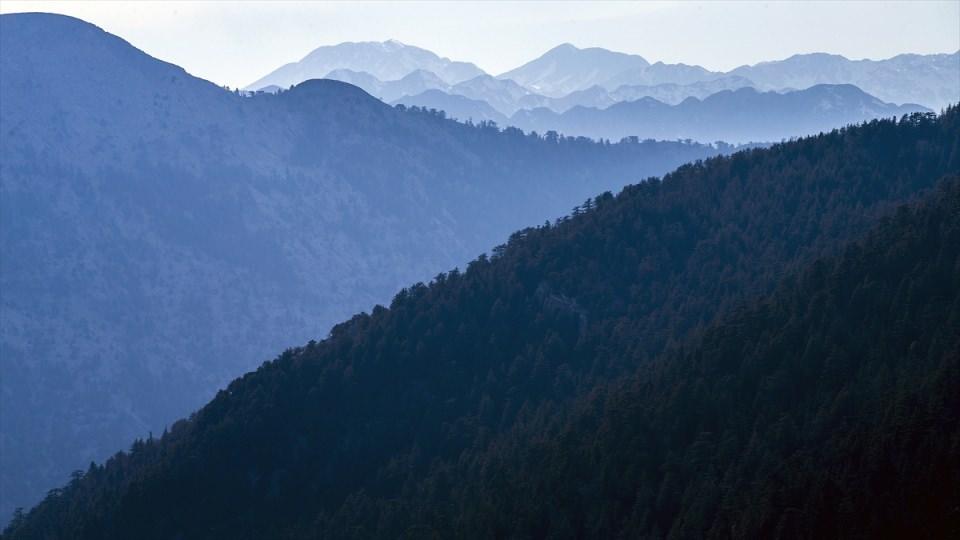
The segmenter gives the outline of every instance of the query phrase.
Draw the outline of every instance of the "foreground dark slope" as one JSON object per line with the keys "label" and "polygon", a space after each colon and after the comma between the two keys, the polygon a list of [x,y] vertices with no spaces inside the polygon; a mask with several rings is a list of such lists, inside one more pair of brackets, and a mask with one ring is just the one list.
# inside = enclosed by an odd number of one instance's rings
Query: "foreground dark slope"
{"label": "foreground dark slope", "polygon": [[[722,320],[689,345],[642,369],[631,380],[599,388],[578,403],[566,423],[553,417],[515,431],[507,443],[418,480],[394,509],[392,528],[381,526],[378,532],[397,532],[419,521],[441,537],[622,538],[960,538],[960,178],[954,177],[916,209],[903,207],[863,241],[852,244],[842,255],[819,261],[782,283],[775,294]],[[347,535],[354,521],[339,515],[337,535]],[[366,497],[349,505],[352,512],[378,506]],[[448,476],[457,481],[441,496],[434,487]]]}
{"label": "foreground dark slope", "polygon": [[[101,467],[95,467],[34,510],[11,537],[206,538],[304,537],[319,531],[388,535],[435,516],[410,512],[409,496],[446,503],[460,481],[456,467],[495,452],[516,437],[530,443],[550,434],[536,428],[563,417],[571,401],[617,376],[635,371],[645,360],[753,296],[771,291],[783,274],[865,232],[899,202],[913,199],[947,173],[960,170],[960,130],[956,108],[939,118],[918,115],[900,122],[883,121],[683,168],[674,173],[591,201],[591,208],[557,224],[519,232],[491,258],[476,259],[465,272],[439,275],[431,286],[417,285],[398,294],[389,309],[380,308],[334,328],[329,339],[293,350],[236,381],[188,421],[177,423],[163,439],[139,442]],[[497,468],[485,468],[479,474],[496,482]]]}
{"label": "foreground dark slope", "polygon": [[552,139],[459,124],[432,115],[394,110],[352,86],[330,81],[310,81],[278,96],[241,97],[147,55],[120,39],[82,21],[53,14],[0,15],[0,299],[2,379],[0,383],[0,522],[17,506],[30,506],[75,469],[103,459],[134,438],[155,432],[206,403],[219,387],[290,345],[325,335],[331,325],[390,297],[401,287],[477,257],[516,229],[560,216],[587,197],[719,152],[711,147],[673,143],[597,144],[586,140]]}

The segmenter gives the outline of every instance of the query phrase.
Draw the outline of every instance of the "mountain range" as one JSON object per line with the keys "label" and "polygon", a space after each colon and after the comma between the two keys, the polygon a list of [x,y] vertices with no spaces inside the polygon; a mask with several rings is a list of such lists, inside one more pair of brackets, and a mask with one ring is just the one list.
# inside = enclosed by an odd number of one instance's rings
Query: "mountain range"
{"label": "mountain range", "polygon": [[0,358],[3,378],[0,382],[0,509],[6,516],[17,506],[29,506],[71,473],[196,409],[233,377],[255,367],[289,344],[323,338],[334,323],[390,298],[399,287],[465,263],[505,239],[515,229],[561,216],[587,197],[735,148],[665,142],[598,144],[585,139],[549,138],[486,126],[469,126],[429,113],[390,107],[350,84],[314,79],[281,93],[248,97],[194,77],[81,20],[48,14],[0,15],[0,290]]}
{"label": "mountain range", "polygon": [[785,92],[760,92],[750,87],[715,92],[704,99],[690,97],[675,105],[668,105],[650,97],[616,103],[604,108],[576,106],[560,114],[546,107],[519,110],[509,117],[502,115],[487,102],[437,90],[428,90],[419,94],[398,99],[394,103],[409,107],[443,110],[449,117],[464,121],[490,121],[540,133],[551,131],[614,141],[629,137],[648,139],[748,142],[773,141],[827,131],[836,126],[930,110],[914,105],[898,106],[880,101],[851,85],[818,85],[804,90]]}
{"label": "mountain range", "polygon": [[234,381],[198,412],[99,465],[93,464],[28,513],[18,513],[4,537],[19,538],[686,538],[953,538],[960,529],[960,334],[960,151],[960,110],[953,106],[940,116],[917,113],[686,165],[667,175],[588,199],[564,219],[519,230],[504,244],[466,266],[400,290],[388,307],[377,306],[334,327],[326,340],[306,342]]}
{"label": "mountain range", "polygon": [[758,91],[750,87],[719,91],[701,100],[691,96],[677,105],[668,105],[649,97],[614,104],[604,109],[574,107],[561,114],[545,108],[518,111],[506,122],[522,129],[543,132],[550,130],[596,138],[619,140],[624,137],[635,136],[645,139],[689,139],[701,141],[723,140],[732,142],[773,141],[827,131],[836,126],[930,110],[914,105],[898,106],[880,101],[852,85],[817,85],[806,89],[781,93]]}
{"label": "mountain range", "polygon": [[950,54],[932,54],[928,55],[904,54],[883,60],[850,60],[842,56],[821,53],[798,55],[776,62],[765,62],[750,66],[743,66],[734,70],[730,74],[747,78],[755,83],[762,89],[804,88],[820,84],[853,84],[879,99],[899,103],[919,103],[937,111],[960,99],[960,51]]}
{"label": "mountain range", "polygon": [[[426,51],[392,42],[349,45],[364,48],[363,61],[356,60],[358,55],[339,55],[337,48],[321,47],[314,52],[323,59],[316,69],[301,71],[299,77],[280,79],[270,75],[248,86],[248,90],[258,90],[269,84],[279,87],[308,78],[331,78],[354,84],[387,102],[425,102],[435,97],[446,103],[451,101],[435,92],[413,98],[429,89],[485,102],[508,119],[518,111],[545,108],[561,114],[577,106],[601,109],[620,103],[649,97],[673,106],[690,97],[704,99],[717,92],[750,87],[762,92],[785,92],[801,90],[820,85],[854,85],[876,99],[899,105],[913,104],[937,111],[960,99],[960,53],[922,55],[906,54],[883,60],[850,60],[842,56],[819,53],[798,55],[782,60],[743,66],[727,72],[713,72],[696,65],[651,63],[641,57],[597,48],[580,49],[570,44],[560,45],[524,65],[494,77],[477,70],[458,80],[451,80],[442,70],[432,75],[418,74],[416,84],[401,79],[417,71],[430,72],[437,61],[435,55],[426,55],[421,63],[411,63],[408,58],[415,52],[423,55]],[[408,66],[389,79],[378,76],[381,64],[393,62],[395,58],[398,66]],[[630,135],[642,136],[639,126]],[[568,132],[569,136],[585,133]]]}
{"label": "mountain range", "polygon": [[960,407],[955,390],[960,381],[960,252],[960,53],[861,61],[815,54],[719,72],[567,43],[501,76],[395,41],[324,46],[240,91],[205,82],[80,19],[35,13],[0,15],[0,514],[43,502],[14,516],[3,538],[556,538],[951,537],[960,534]]}

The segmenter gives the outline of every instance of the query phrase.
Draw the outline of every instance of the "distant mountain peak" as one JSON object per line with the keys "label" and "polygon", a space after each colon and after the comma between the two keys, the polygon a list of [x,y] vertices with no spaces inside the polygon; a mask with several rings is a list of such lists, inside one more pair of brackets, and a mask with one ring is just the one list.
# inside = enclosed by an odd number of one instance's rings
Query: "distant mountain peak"
{"label": "distant mountain peak", "polygon": [[844,56],[839,54],[823,52],[814,52],[810,53],[800,53],[792,55],[790,58],[815,58],[824,59],[822,58],[838,59],[849,60]]}
{"label": "distant mountain peak", "polygon": [[546,54],[556,53],[561,52],[569,52],[582,50],[569,42],[564,42],[552,48],[545,53]]}
{"label": "distant mountain peak", "polygon": [[454,84],[484,73],[476,66],[467,62],[453,61],[422,48],[406,44],[394,39],[379,42],[347,42],[317,47],[299,61],[284,65],[246,87],[252,89],[274,84],[285,88],[309,79],[320,78],[333,71],[343,69],[368,73],[380,81],[396,81],[419,69],[434,73],[447,84]]}
{"label": "distant mountain peak", "polygon": [[541,56],[515,69],[499,75],[499,79],[510,79],[532,90],[550,97],[559,97],[600,84],[624,72],[647,67],[649,64],[642,56],[613,51],[597,47],[579,48],[569,43],[563,43],[546,52]]}

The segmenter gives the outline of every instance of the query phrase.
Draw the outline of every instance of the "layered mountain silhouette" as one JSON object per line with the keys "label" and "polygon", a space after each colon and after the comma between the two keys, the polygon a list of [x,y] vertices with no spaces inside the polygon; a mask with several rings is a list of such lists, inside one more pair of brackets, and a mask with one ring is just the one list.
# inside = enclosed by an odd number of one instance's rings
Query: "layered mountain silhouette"
{"label": "layered mountain silhouette", "polygon": [[898,106],[880,101],[852,85],[818,85],[807,89],[782,93],[758,91],[749,87],[717,92],[701,100],[691,97],[676,105],[668,105],[652,98],[616,103],[604,109],[575,107],[561,114],[545,108],[519,111],[509,119],[508,123],[526,130],[544,131],[553,130],[564,134],[616,140],[630,136],[655,139],[690,139],[702,141],[721,140],[744,142],[749,141],[774,141],[826,131],[836,126],[882,117],[888,117],[930,110],[918,105]]}
{"label": "layered mountain silhouette", "polygon": [[289,350],[231,384],[202,409],[158,438],[138,441],[103,465],[92,465],[7,529],[8,538],[354,538],[387,537],[659,538],[948,537],[957,532],[960,476],[960,338],[956,331],[960,315],[960,111],[954,106],[943,115],[915,114],[683,166],[671,174],[589,199],[567,218],[516,232],[507,244],[457,270],[401,290],[391,302],[334,327],[328,339]]}
{"label": "layered mountain silhouette", "polygon": [[604,81],[603,85],[612,90],[624,85],[628,86],[669,84],[670,83],[683,85],[709,81],[722,77],[721,73],[712,72],[699,66],[680,63],[676,64],[667,64],[660,61],[642,68],[636,68],[624,71]]}
{"label": "layered mountain silhouette", "polygon": [[[398,44],[390,42],[386,44],[366,44],[365,55],[359,61],[353,53],[354,44],[345,44],[342,55],[336,47],[320,47],[325,63],[289,80],[299,82],[311,78],[332,78],[358,85],[373,95],[391,103],[432,89],[486,102],[507,118],[519,110],[544,107],[559,113],[577,106],[604,108],[613,104],[650,97],[671,105],[678,104],[688,97],[703,99],[716,92],[751,87],[761,91],[787,92],[824,84],[838,85],[851,84],[879,99],[896,104],[918,104],[936,111],[960,99],[960,53],[922,55],[906,54],[883,60],[850,60],[842,56],[819,53],[798,55],[782,60],[743,66],[726,73],[710,71],[699,66],[682,64],[650,63],[641,57],[595,48],[580,49],[570,44],[558,46],[538,58],[494,78],[479,70],[451,79],[441,61],[399,62],[385,79],[382,64],[393,62]],[[421,77],[422,86],[398,84],[400,80],[414,71],[437,69],[432,77]],[[268,83],[264,78],[247,88],[256,90]],[[344,66],[365,74],[360,76],[342,72]]]}
{"label": "layered mountain silhouette", "polygon": [[[196,78],[83,21],[53,14],[0,15],[0,424],[0,514],[49,496],[30,513],[17,513],[4,538],[510,537],[951,537],[960,534],[960,433],[957,252],[959,125],[960,53],[863,60],[816,53],[719,72],[567,43],[501,76],[393,40],[323,46],[236,92]],[[653,139],[768,143],[808,134],[817,136],[724,156],[739,147]]]}
{"label": "layered mountain silhouette", "polygon": [[576,106],[559,113],[545,107],[519,110],[508,117],[494,110],[486,101],[448,94],[440,90],[429,90],[423,93],[398,99],[393,103],[443,111],[450,117],[463,121],[491,121],[541,133],[553,131],[568,135],[614,140],[630,137],[645,139],[689,139],[701,141],[731,141],[743,143],[754,141],[776,141],[830,130],[834,127],[882,117],[889,117],[930,110],[917,105],[898,106],[880,101],[851,85],[819,85],[805,90],[781,93],[773,92],[759,92],[749,87],[716,92],[701,100],[692,96],[675,105],[669,105],[650,97],[610,104],[603,108]]}
{"label": "layered mountain silhouette", "polygon": [[250,370],[288,345],[323,337],[333,323],[391,297],[399,287],[464,263],[502,241],[512,230],[559,216],[588,197],[730,149],[675,143],[597,144],[584,140],[548,138],[485,126],[470,127],[426,112],[396,110],[349,84],[320,79],[250,97],[223,89],[145,54],[119,38],[74,18],[41,14],[0,15],[0,241],[1,381],[0,489],[3,514],[32,503],[71,473],[194,410],[237,374]]}
{"label": "layered mountain silhouette", "polygon": [[730,74],[744,77],[754,82],[762,89],[804,88],[820,84],[852,84],[883,100],[898,103],[919,103],[935,110],[939,110],[960,100],[960,50],[952,54],[934,54],[928,55],[904,54],[883,60],[850,60],[842,56],[821,53],[796,55],[782,61],[761,63],[753,66],[745,66],[732,70]]}
{"label": "layered mountain silhouette", "polygon": [[552,97],[559,97],[597,85],[612,92],[623,86],[655,86],[663,84],[686,85],[709,82],[725,77],[740,77],[759,90],[800,90],[822,84],[851,84],[880,99],[898,104],[917,103],[936,110],[960,100],[960,53],[923,55],[905,54],[882,60],[850,60],[842,56],[820,53],[796,55],[784,60],[764,62],[753,66],[743,66],[726,73],[712,72],[699,66],[681,64],[649,63],[641,57],[594,48],[580,49],[566,43],[521,67],[500,75]]}
{"label": "layered mountain silhouette", "polygon": [[[645,97],[649,97],[670,105],[677,105],[691,96],[702,100],[718,92],[753,87],[753,82],[748,79],[737,76],[725,76],[717,78],[685,84],[667,83],[652,85],[622,85],[612,92],[608,92],[610,104],[627,101],[634,101]],[[585,103],[577,103],[578,105],[602,107]],[[558,112],[565,111],[552,108]]]}
{"label": "layered mountain silhouette", "polygon": [[[433,99],[450,102],[457,101],[446,96],[460,96],[476,101],[481,101],[502,115],[507,116],[522,108],[527,108],[552,105],[552,100],[531,92],[512,81],[497,79],[488,75],[481,75],[456,84],[448,84],[432,73],[424,70],[416,70],[396,81],[381,81],[368,73],[339,69],[329,73],[323,78],[350,83],[361,88],[373,96],[386,102],[397,103],[406,103],[406,98],[417,97],[418,101]],[[433,108],[440,108],[439,103],[433,104]],[[453,117],[453,111],[446,111]]]}
{"label": "layered mountain silhouette", "polygon": [[549,107],[553,106],[553,100],[533,92],[509,79],[494,78],[488,75],[482,75],[456,85],[449,89],[450,93],[485,102],[498,111],[505,115],[511,115],[518,110],[543,106]]}
{"label": "layered mountain silhouette", "polygon": [[510,119],[497,111],[485,101],[471,99],[461,95],[449,94],[439,90],[428,90],[414,96],[409,96],[396,100],[393,104],[405,107],[418,107],[422,109],[442,111],[445,116],[459,121],[476,123],[485,122],[493,122],[499,125],[509,125]]}
{"label": "layered mountain silhouette", "polygon": [[724,90],[734,90],[753,86],[751,82],[741,77],[724,77],[710,81],[683,85],[671,83],[648,86],[633,86],[625,85],[612,92],[598,86],[573,92],[560,98],[549,98],[529,91],[508,79],[498,79],[484,75],[452,86],[440,85],[417,94],[402,94],[397,98],[392,86],[386,91],[382,88],[393,83],[373,83],[355,75],[333,72],[326,77],[361,86],[367,92],[396,104],[415,105],[444,110],[449,116],[460,119],[468,119],[462,113],[464,108],[450,109],[446,108],[453,103],[463,103],[459,99],[448,96],[463,96],[474,102],[483,102],[478,108],[490,108],[499,113],[500,122],[509,123],[509,117],[523,110],[543,108],[559,113],[563,113],[575,107],[602,109],[621,102],[634,101],[649,97],[666,104],[678,104],[689,97],[704,98]]}

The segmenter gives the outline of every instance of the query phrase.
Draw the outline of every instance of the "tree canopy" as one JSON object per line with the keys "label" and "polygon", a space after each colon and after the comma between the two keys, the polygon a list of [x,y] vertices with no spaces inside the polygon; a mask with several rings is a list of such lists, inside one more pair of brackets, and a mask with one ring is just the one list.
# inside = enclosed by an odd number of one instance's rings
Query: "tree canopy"
{"label": "tree canopy", "polygon": [[6,531],[9,538],[296,538],[321,537],[636,538],[883,536],[914,530],[935,535],[955,525],[958,477],[957,366],[960,320],[960,195],[955,181],[941,179],[960,170],[960,128],[956,106],[945,113],[885,120],[685,166],[668,175],[595,197],[564,219],[515,233],[506,244],[458,269],[400,291],[389,307],[377,307],[335,327],[327,339],[292,349],[230,384],[211,403],[158,438],[141,441],[58,490]]}

